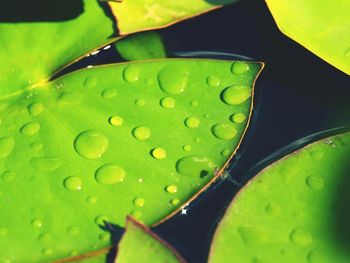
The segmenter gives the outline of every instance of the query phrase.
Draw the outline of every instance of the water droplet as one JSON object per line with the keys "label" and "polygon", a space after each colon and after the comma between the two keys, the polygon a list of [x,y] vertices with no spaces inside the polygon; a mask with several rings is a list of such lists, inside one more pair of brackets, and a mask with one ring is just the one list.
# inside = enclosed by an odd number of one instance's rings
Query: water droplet
{"label": "water droplet", "polygon": [[97,77],[87,77],[84,82],[84,86],[87,88],[94,88],[97,84],[98,80]]}
{"label": "water droplet", "polygon": [[106,164],[97,169],[95,176],[96,181],[100,183],[100,184],[104,184],[106,185],[118,183],[123,181],[126,175],[126,173],[124,169],[120,166],[116,164]]}
{"label": "water droplet", "polygon": [[135,102],[136,105],[141,107],[145,105],[146,103],[146,101],[142,99],[136,99]]}
{"label": "water droplet", "polygon": [[306,183],[309,188],[313,190],[321,190],[324,186],[324,182],[323,178],[322,178],[318,176],[310,176],[306,178]]}
{"label": "water droplet", "polygon": [[171,205],[175,206],[179,204],[180,202],[180,200],[178,199],[172,199],[170,202]]}
{"label": "water droplet", "polygon": [[64,187],[69,190],[75,190],[73,191],[81,190],[82,188],[82,181],[79,177],[71,176],[65,179],[63,183]]}
{"label": "water droplet", "polygon": [[101,96],[105,99],[111,99],[115,97],[115,95],[116,97],[118,93],[116,89],[114,88],[107,88],[102,91]]}
{"label": "water droplet", "polygon": [[5,181],[11,181],[15,179],[16,175],[16,173],[12,171],[6,171],[1,174],[1,179]]}
{"label": "water droplet", "polygon": [[108,217],[107,217],[103,215],[100,215],[95,218],[95,223],[98,225],[102,225],[102,226],[106,224],[109,220]]}
{"label": "water droplet", "polygon": [[6,236],[8,232],[7,228],[6,228],[2,226],[0,226],[0,236]]}
{"label": "water droplet", "polygon": [[53,249],[49,248],[46,248],[42,250],[42,253],[47,256],[54,254],[53,253]]}
{"label": "water droplet", "polygon": [[126,82],[131,83],[136,83],[134,82],[138,81],[140,75],[140,71],[138,67],[134,65],[130,65],[125,68],[123,72],[123,78],[124,78]]}
{"label": "water droplet", "polygon": [[235,126],[231,124],[227,123],[217,123],[219,124],[215,124],[211,129],[213,135],[219,139],[225,140],[229,140],[233,139],[236,135],[237,134],[237,130]]}
{"label": "water droplet", "polygon": [[101,132],[92,130],[88,130],[81,133],[77,136],[74,142],[74,146],[77,153],[81,155],[83,157],[90,160],[99,158],[104,154],[108,147],[109,142],[107,137]]}
{"label": "water droplet", "polygon": [[239,226],[237,230],[243,241],[245,243],[248,245],[254,245],[264,243],[267,239],[267,234],[265,230],[260,227],[252,226]]}
{"label": "water droplet", "polygon": [[29,114],[31,114],[33,116],[37,116],[41,114],[44,110],[44,105],[42,103],[38,102],[35,102],[33,103],[28,106],[28,110]]}
{"label": "water droplet", "polygon": [[34,151],[39,151],[43,149],[43,144],[38,142],[33,142],[32,144],[31,142],[30,148]]}
{"label": "water droplet", "polygon": [[40,125],[38,123],[34,122],[30,122],[26,124],[21,127],[20,132],[24,135],[30,135],[28,136],[35,135],[40,129]]}
{"label": "water droplet", "polygon": [[199,106],[199,102],[196,100],[191,100],[190,103],[191,106],[195,107]]}
{"label": "water droplet", "polygon": [[158,76],[158,80],[160,88],[166,93],[174,95],[183,93],[186,88],[188,84],[188,71],[185,69],[180,65],[173,64],[169,64],[166,66],[159,72]]}
{"label": "water droplet", "polygon": [[313,251],[308,254],[307,259],[309,263],[324,263],[329,262],[324,254],[321,253],[316,251]]}
{"label": "water droplet", "polygon": [[160,104],[163,108],[168,109],[172,109],[174,108],[176,103],[174,98],[170,97],[166,97],[162,99],[161,98]]}
{"label": "water droplet", "polygon": [[241,74],[243,74],[249,71],[250,68],[248,63],[242,61],[238,61],[233,63],[231,68],[231,72],[238,75]]}
{"label": "water droplet", "polygon": [[138,197],[133,200],[134,205],[139,207],[143,207],[145,202],[145,199],[140,197]]}
{"label": "water droplet", "polygon": [[221,81],[220,78],[219,78],[215,76],[209,76],[207,79],[207,84],[211,87],[216,87],[220,86]]}
{"label": "water droplet", "polygon": [[231,115],[230,119],[232,122],[240,124],[241,123],[245,121],[246,117],[243,113],[237,113],[232,115]]}
{"label": "water droplet", "polygon": [[312,242],[312,238],[311,234],[304,230],[300,228],[297,228],[292,231],[290,235],[290,239],[292,243],[302,246],[306,246],[311,244]]}
{"label": "water droplet", "polygon": [[30,163],[33,167],[39,171],[46,172],[54,171],[55,170],[60,167],[62,163],[60,159],[54,158],[43,157],[40,157],[36,158],[32,158],[30,161]]}
{"label": "water droplet", "polygon": [[75,226],[69,226],[67,229],[68,234],[71,235],[75,235],[79,233],[79,228]]}
{"label": "water droplet", "polygon": [[34,219],[31,221],[31,225],[38,228],[42,227],[42,221],[39,219]]}
{"label": "water droplet", "polygon": [[98,197],[93,195],[88,197],[87,197],[86,201],[90,204],[94,204],[97,203],[98,199]]}
{"label": "water droplet", "polygon": [[165,189],[167,192],[173,194],[177,192],[177,186],[175,185],[168,185]]}
{"label": "water droplet", "polygon": [[181,159],[177,161],[176,166],[176,170],[181,174],[186,176],[199,177],[201,178],[213,173],[214,170],[216,166],[211,160],[205,157],[189,156]]}
{"label": "water droplet", "polygon": [[315,150],[317,151],[312,151],[311,154],[312,158],[317,159],[315,160],[319,160],[322,159],[324,155],[322,151],[319,151]]}
{"label": "water droplet", "polygon": [[154,156],[154,158],[159,160],[164,159],[167,157],[167,153],[165,149],[157,147],[153,149],[152,148],[151,154],[153,158]]}
{"label": "water droplet", "polygon": [[223,90],[222,95],[221,93],[221,98],[226,104],[233,105],[238,105],[243,103],[248,100],[251,96],[251,88],[247,86],[241,85],[232,85],[234,86],[230,86]]}
{"label": "water droplet", "polygon": [[229,149],[225,149],[221,151],[221,155],[225,157],[226,157],[230,156],[231,152]]}
{"label": "water droplet", "polygon": [[46,243],[50,241],[51,240],[51,236],[47,233],[42,233],[44,234],[39,235],[38,240],[41,242]]}
{"label": "water droplet", "polygon": [[195,128],[199,127],[200,123],[200,120],[198,118],[194,117],[188,117],[187,119],[186,117],[184,124],[185,122],[186,127],[191,128]]}
{"label": "water droplet", "polygon": [[134,128],[132,132],[133,136],[137,139],[143,141],[148,139],[151,135],[151,130],[148,128],[144,126],[140,126],[135,128]]}
{"label": "water droplet", "polygon": [[192,149],[191,145],[184,145],[183,148],[183,150],[187,152],[191,150]]}
{"label": "water droplet", "polygon": [[0,138],[0,158],[4,158],[10,155],[13,151],[15,143],[15,141],[13,137],[7,136],[9,137],[4,137]]}
{"label": "water droplet", "polygon": [[134,210],[130,212],[131,216],[136,219],[140,219],[142,216],[142,212],[137,210]]}
{"label": "water droplet", "polygon": [[124,121],[122,117],[118,116],[113,116],[109,118],[109,123],[113,126],[119,127],[117,126],[122,126]]}
{"label": "water droplet", "polygon": [[84,97],[85,96],[81,93],[75,92],[63,92],[58,99],[57,103],[60,105],[75,105],[79,104],[83,101]]}
{"label": "water droplet", "polygon": [[280,207],[277,205],[273,203],[268,204],[265,208],[266,215],[267,214],[271,216],[275,216],[278,215],[280,211]]}
{"label": "water droplet", "polygon": [[99,235],[99,239],[102,241],[108,241],[110,239],[111,235],[109,232],[104,232],[106,233],[103,233]]}

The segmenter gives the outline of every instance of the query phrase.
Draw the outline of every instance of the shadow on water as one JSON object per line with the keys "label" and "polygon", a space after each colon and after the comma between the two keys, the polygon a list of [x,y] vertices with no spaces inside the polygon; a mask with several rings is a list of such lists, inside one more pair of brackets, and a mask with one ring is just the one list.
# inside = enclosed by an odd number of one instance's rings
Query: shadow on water
{"label": "shadow on water", "polygon": [[7,0],[1,2],[0,7],[0,23],[13,22],[53,22],[70,20],[75,18],[79,16],[84,10],[83,0]]}

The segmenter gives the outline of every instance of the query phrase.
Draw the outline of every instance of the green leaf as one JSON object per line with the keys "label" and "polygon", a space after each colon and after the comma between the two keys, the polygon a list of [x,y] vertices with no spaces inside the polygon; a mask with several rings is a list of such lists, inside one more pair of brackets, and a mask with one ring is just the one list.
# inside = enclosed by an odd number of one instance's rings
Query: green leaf
{"label": "green leaf", "polygon": [[[2,12],[9,12],[8,17],[12,12],[11,8],[17,10],[19,6],[13,7],[12,0],[1,4],[0,19],[0,41],[1,45],[0,60],[0,79],[1,95],[9,95],[15,92],[21,92],[25,89],[33,88],[43,82],[48,80],[54,73],[63,67],[89,52],[110,42],[113,41],[113,21],[105,15],[97,0],[86,0],[82,1],[84,12],[71,19],[60,21],[19,21],[22,17],[17,18],[13,15],[14,22],[2,22]],[[70,8],[70,4],[66,3],[65,8],[65,12],[69,12]],[[46,8],[40,14],[45,17],[51,14],[45,14]],[[21,8],[22,13],[28,11]],[[52,5],[52,0],[48,6]]]}
{"label": "green leaf", "polygon": [[160,238],[144,225],[129,217],[127,221],[126,228],[125,232],[118,246],[117,254],[115,262],[122,263],[138,262],[151,263],[158,263],[169,262],[167,263],[185,262],[185,260],[168,244]]}
{"label": "green leaf", "polygon": [[135,60],[142,60],[160,58],[166,58],[166,50],[162,39],[159,33],[152,31],[149,32],[143,32],[131,35],[127,37],[121,39],[115,43],[115,47],[118,53],[125,59],[130,61]]}
{"label": "green leaf", "polygon": [[350,182],[349,172],[350,132],[342,135],[331,137],[311,144],[285,157],[263,170],[245,186],[232,202],[216,231],[212,244],[209,262],[214,263],[227,262],[227,258],[234,262],[283,262],[287,263],[304,262],[314,263],[329,262],[345,263],[350,261],[349,247],[350,227],[350,194],[349,190]]}
{"label": "green leaf", "polygon": [[310,1],[300,0],[288,1],[290,0],[266,0],[269,8],[279,28],[282,32],[302,45],[332,65],[350,75],[350,44],[349,40],[350,36],[350,21],[349,17],[350,1],[346,0],[341,0],[337,1],[329,0],[320,1],[314,0]]}
{"label": "green leaf", "polygon": [[253,85],[262,65],[255,63],[193,59],[171,59],[150,62],[126,63],[89,68],[72,73],[53,81],[19,93],[0,95],[0,110],[2,121],[0,128],[0,205],[2,213],[0,220],[0,257],[19,262],[45,262],[98,249],[108,245],[110,236],[103,228],[106,221],[123,227],[126,214],[130,214],[148,225],[155,224],[173,214],[218,177],[232,153],[238,146],[248,123],[252,105]]}
{"label": "green leaf", "polygon": [[175,1],[169,0],[127,0],[120,3],[108,2],[118,22],[119,33],[122,35],[133,33],[140,31],[162,28],[183,20],[214,10],[221,7],[225,4],[237,2],[239,0],[179,0]]}

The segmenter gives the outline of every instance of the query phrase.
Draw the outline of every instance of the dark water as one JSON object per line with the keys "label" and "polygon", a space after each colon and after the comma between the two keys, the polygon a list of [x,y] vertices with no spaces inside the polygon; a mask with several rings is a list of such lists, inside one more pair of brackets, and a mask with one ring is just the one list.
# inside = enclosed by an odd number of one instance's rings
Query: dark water
{"label": "dark water", "polygon": [[[247,135],[230,168],[230,179],[218,182],[190,205],[186,215],[179,214],[153,230],[171,244],[190,262],[205,262],[213,232],[219,219],[232,198],[246,181],[270,162],[279,158],[290,151],[318,138],[347,129],[350,119],[350,77],[334,68],[279,32],[264,2],[260,0],[247,0],[187,21],[160,31],[169,49],[169,55],[175,57],[204,57],[224,59],[251,59],[266,62],[266,68],[256,84],[256,100],[253,120]],[[121,59],[112,48],[84,60],[66,70],[67,71],[89,65],[121,61]]]}

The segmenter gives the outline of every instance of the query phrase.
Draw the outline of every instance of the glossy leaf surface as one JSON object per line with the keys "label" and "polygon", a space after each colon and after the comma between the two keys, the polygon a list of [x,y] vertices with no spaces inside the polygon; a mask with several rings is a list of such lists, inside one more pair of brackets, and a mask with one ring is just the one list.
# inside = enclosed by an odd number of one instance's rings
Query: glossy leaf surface
{"label": "glossy leaf surface", "polygon": [[312,0],[308,1],[300,0],[291,1],[287,0],[266,0],[269,8],[279,28],[282,32],[302,45],[329,63],[348,74],[350,74],[350,44],[349,40],[350,36],[350,20],[349,15],[350,5],[350,1],[346,0],[337,0],[339,1],[327,0],[322,1]]}
{"label": "glossy leaf surface", "polygon": [[161,58],[166,58],[166,49],[160,34],[154,31],[149,32],[143,32],[131,35],[120,40],[115,43],[115,47],[119,54],[126,60],[132,61],[133,60],[141,60]]}
{"label": "glossy leaf surface", "polygon": [[350,261],[349,247],[350,191],[349,163],[350,153],[350,133],[332,137],[311,144],[300,150],[289,155],[266,168],[250,181],[233,200],[217,229],[212,244],[209,263],[216,263],[227,262],[228,257],[232,262],[242,263],[247,262],[284,262],[288,263],[301,262],[317,263],[324,262],[330,262],[345,263]]}
{"label": "glossy leaf surface", "polygon": [[253,84],[262,66],[258,63],[252,63],[212,60],[190,60],[172,59],[150,62],[128,63],[84,69],[67,75],[56,80],[18,93],[0,95],[1,124],[0,129],[0,205],[2,213],[0,220],[0,259],[21,262],[46,262],[99,249],[110,244],[110,234],[104,229],[107,222],[123,227],[125,216],[129,214],[149,225],[159,222],[177,210],[211,182],[238,146],[247,126],[252,104]]}
{"label": "glossy leaf surface", "polygon": [[117,254],[115,262],[122,263],[138,262],[151,263],[162,263],[166,262],[171,263],[176,263],[185,262],[183,258],[172,248],[149,229],[145,226],[134,220],[128,217],[128,219],[125,232],[118,246]]}
{"label": "glossy leaf surface", "polygon": [[119,30],[122,35],[147,30],[165,27],[185,19],[202,14],[221,7],[222,5],[236,2],[239,0],[179,0],[175,1],[169,0],[129,0],[119,3],[110,1],[109,3],[118,22],[118,26]]}

